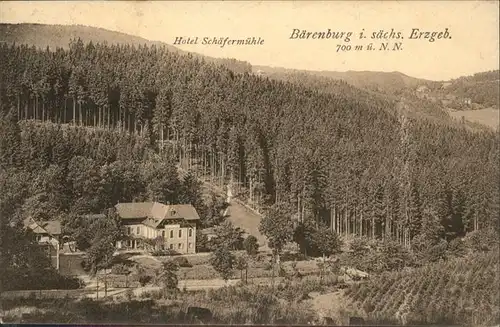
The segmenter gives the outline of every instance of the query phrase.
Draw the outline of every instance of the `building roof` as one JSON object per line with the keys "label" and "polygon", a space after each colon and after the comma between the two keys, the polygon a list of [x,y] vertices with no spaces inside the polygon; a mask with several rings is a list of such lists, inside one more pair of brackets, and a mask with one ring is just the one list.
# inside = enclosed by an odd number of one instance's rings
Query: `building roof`
{"label": "building roof", "polygon": [[37,234],[41,234],[60,235],[61,233],[61,225],[60,221],[53,220],[49,221],[44,221],[36,222],[32,217],[28,217],[28,218],[24,220],[24,226],[28,228],[33,232]]}
{"label": "building roof", "polygon": [[144,218],[148,217],[151,213],[153,202],[136,202],[132,203],[118,203],[115,207],[120,218],[125,219],[133,219]]}
{"label": "building roof", "polygon": [[135,202],[131,203],[118,203],[115,207],[120,218],[125,219],[140,219],[151,218],[144,221],[146,222],[155,226],[155,227],[165,219],[182,219],[190,221],[199,220],[200,218],[194,207],[190,204],[166,205],[156,202]]}
{"label": "building roof", "polygon": [[165,218],[169,219],[182,218],[188,220],[199,220],[200,218],[196,210],[192,205],[188,204],[180,204],[176,205],[169,205],[166,213]]}
{"label": "building roof", "polygon": [[60,221],[55,221],[54,220],[50,221],[42,222],[42,228],[44,228],[49,234],[56,235],[60,235],[61,233],[61,225]]}
{"label": "building roof", "polygon": [[159,224],[164,220],[162,219],[160,219],[149,217],[142,221],[142,224],[155,228],[157,228]]}

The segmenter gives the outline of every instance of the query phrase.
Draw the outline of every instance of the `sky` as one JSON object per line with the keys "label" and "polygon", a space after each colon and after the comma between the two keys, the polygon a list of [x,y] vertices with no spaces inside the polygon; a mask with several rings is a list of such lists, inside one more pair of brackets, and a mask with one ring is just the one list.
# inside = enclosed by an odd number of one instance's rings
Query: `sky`
{"label": "sky", "polygon": [[[247,61],[254,65],[259,65],[312,70],[347,71],[398,71],[411,76],[435,80],[443,80],[499,68],[499,1],[279,1],[237,1],[233,2],[199,1],[85,1],[23,2],[7,1],[0,3],[0,23],[10,23],[79,24],[104,28],[172,44],[176,37],[199,37],[199,44],[179,45],[181,49],[216,57],[229,57]],[[200,44],[203,37],[227,37],[236,39],[254,37],[264,39],[264,45],[244,46],[221,46]],[[339,39],[290,39],[293,29],[306,30],[312,32],[354,32],[349,42]],[[408,39],[414,27],[424,32],[444,32],[447,27],[450,38],[438,39],[431,43],[428,39]],[[401,31],[402,40],[370,40],[371,32]],[[389,42],[389,48],[393,48],[395,42],[402,42],[401,50],[390,51],[377,49],[385,42]],[[364,29],[366,39],[359,39],[359,33]],[[370,42],[377,50],[366,50]],[[346,51],[337,51],[339,47],[345,46]],[[364,50],[356,49],[361,44]]]}

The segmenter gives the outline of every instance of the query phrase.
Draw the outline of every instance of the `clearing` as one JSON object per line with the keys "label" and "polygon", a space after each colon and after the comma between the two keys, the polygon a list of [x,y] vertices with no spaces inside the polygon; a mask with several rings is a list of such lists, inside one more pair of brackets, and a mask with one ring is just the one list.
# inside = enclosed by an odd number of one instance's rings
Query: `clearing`
{"label": "clearing", "polygon": [[478,123],[489,127],[494,129],[498,129],[499,125],[500,115],[500,110],[491,107],[489,108],[474,110],[465,110],[463,111],[449,110],[450,115],[456,119],[464,119],[470,122]]}

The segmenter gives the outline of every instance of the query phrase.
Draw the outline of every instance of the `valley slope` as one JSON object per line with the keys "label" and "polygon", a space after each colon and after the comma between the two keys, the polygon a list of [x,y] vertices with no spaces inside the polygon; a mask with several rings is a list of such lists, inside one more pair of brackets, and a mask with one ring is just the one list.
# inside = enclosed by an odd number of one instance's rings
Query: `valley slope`
{"label": "valley slope", "polygon": [[[252,65],[245,61],[226,58],[214,58],[195,53],[182,51],[178,48],[163,42],[148,40],[140,37],[101,28],[79,25],[14,24],[0,24],[0,42],[21,44],[25,44],[43,49],[47,47],[53,50],[60,48],[67,49],[71,40],[80,38],[84,42],[115,44],[139,46],[152,46],[165,47],[169,51],[201,58],[209,62],[225,66],[235,72],[242,73],[251,73],[277,80],[289,82],[314,89],[322,92],[333,93],[354,94],[362,96],[357,89],[366,90],[366,97],[392,102],[394,107],[412,117],[429,119],[435,122],[455,125],[454,114],[448,115],[457,105],[450,108],[442,102],[451,97],[456,98],[463,102],[464,97],[472,93],[474,100],[488,98],[487,103],[496,103],[498,108],[498,95],[497,81],[487,81],[488,88],[485,96],[484,88],[478,86],[474,78],[463,78],[448,82],[440,82],[411,77],[399,72],[349,71],[344,72],[299,70],[274,67]],[[476,119],[477,114],[465,115],[464,122],[472,121],[483,125],[471,124],[469,127],[475,130],[484,128],[483,126],[495,126],[495,124],[484,123],[485,119],[489,121],[497,121],[496,117],[488,112],[480,115],[482,119]],[[419,97],[417,90],[424,87],[430,90],[441,90],[436,101],[436,96],[425,98]],[[477,82],[485,83],[485,77],[492,77],[486,73],[481,73]],[[442,88],[443,84],[452,85],[447,92],[443,92]]]}

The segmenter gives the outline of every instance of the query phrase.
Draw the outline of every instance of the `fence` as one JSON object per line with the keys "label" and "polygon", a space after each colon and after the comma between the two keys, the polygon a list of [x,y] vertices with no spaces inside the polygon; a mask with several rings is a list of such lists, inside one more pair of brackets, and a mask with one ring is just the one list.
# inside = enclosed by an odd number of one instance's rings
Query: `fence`
{"label": "fence", "polygon": [[109,274],[106,276],[101,275],[97,276],[96,280],[99,284],[99,288],[103,287],[106,283],[108,288],[136,288],[141,286],[139,281],[139,277],[136,275],[113,275]]}
{"label": "fence", "polygon": [[21,290],[5,291],[0,294],[0,299],[24,299],[28,298],[39,299],[72,298],[78,298],[95,295],[98,290],[99,292],[99,297],[103,296],[102,294],[118,289],[135,288],[140,287],[139,277],[136,275],[98,275],[94,280],[82,280],[81,288],[75,289],[57,289]]}
{"label": "fence", "polygon": [[25,298],[42,299],[67,298],[77,298],[81,297],[87,293],[90,293],[91,290],[81,289],[74,289],[70,290],[26,290],[6,291],[1,293],[0,298],[3,299],[27,299]]}

